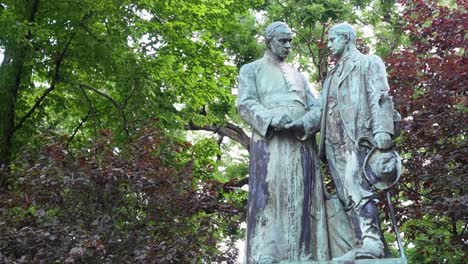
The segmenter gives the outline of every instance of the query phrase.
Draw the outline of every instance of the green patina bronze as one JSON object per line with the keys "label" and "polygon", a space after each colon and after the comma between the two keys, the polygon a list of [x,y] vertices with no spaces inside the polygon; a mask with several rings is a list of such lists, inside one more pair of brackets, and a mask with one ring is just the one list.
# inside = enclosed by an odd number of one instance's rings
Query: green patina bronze
{"label": "green patina bronze", "polygon": [[267,50],[263,58],[243,66],[240,70],[238,81],[238,110],[240,115],[252,128],[253,132],[250,153],[249,199],[247,224],[246,263],[277,263],[283,260],[293,261],[324,260],[329,258],[323,185],[320,175],[316,144],[313,140],[300,140],[302,135],[295,134],[293,130],[285,130],[284,125],[303,116],[316,103],[305,77],[292,67],[284,62],[291,48],[292,33],[285,23],[275,22],[266,29]]}
{"label": "green patina bronze", "polygon": [[[292,32],[283,22],[276,22],[267,27],[265,36],[267,49],[264,57],[240,68],[238,84],[238,110],[240,115],[253,129],[250,166],[250,186],[247,228],[246,263],[339,263],[357,259],[381,259],[389,256],[388,249],[381,233],[374,189],[364,176],[363,163],[370,150],[359,144],[361,138],[370,139],[380,151],[390,151],[394,132],[393,121],[394,112],[384,65],[380,57],[361,54],[355,47],[356,34],[349,24],[344,23],[334,26],[329,33],[329,47],[333,55],[338,58],[338,63],[329,73],[321,93],[317,101],[312,95],[306,79],[292,67],[284,62],[291,48]],[[337,196],[331,196],[324,191],[322,178],[319,169],[318,157],[327,163],[337,190]],[[314,134],[321,131],[318,155]],[[385,263],[401,263],[387,259]],[[364,260],[358,260],[354,263],[369,263]]]}
{"label": "green patina bronze", "polygon": [[330,28],[328,39],[328,47],[331,51],[332,55],[338,58],[338,63],[329,73],[316,106],[303,117],[289,124],[289,128],[304,129],[305,133],[313,133],[320,130],[321,134],[319,152],[319,156],[326,161],[337,190],[337,194],[347,213],[353,228],[355,239],[358,243],[346,254],[338,258],[344,260],[353,260],[357,258],[366,258],[379,259],[389,255],[387,247],[382,235],[376,203],[376,196],[370,183],[366,180],[363,168],[363,164],[369,149],[361,147],[358,143],[361,138],[372,138],[379,150],[389,150],[392,146],[392,137],[394,133],[394,124],[393,120],[394,112],[392,100],[390,96],[385,67],[381,59],[377,56],[364,55],[357,50],[355,45],[356,35],[353,28],[348,23],[342,23]]}

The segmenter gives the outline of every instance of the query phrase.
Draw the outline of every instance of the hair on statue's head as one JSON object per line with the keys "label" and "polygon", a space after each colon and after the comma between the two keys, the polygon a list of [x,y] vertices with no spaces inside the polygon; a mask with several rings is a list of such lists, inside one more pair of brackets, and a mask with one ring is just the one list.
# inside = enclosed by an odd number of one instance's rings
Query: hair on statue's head
{"label": "hair on statue's head", "polygon": [[334,32],[339,35],[348,34],[349,37],[352,42],[355,42],[356,40],[356,34],[354,28],[349,24],[345,22],[344,23],[340,23],[333,26],[329,31],[330,33],[333,32]]}
{"label": "hair on statue's head", "polygon": [[283,27],[289,29],[288,25],[286,23],[278,21],[276,21],[267,26],[266,30],[265,31],[265,39],[267,42],[267,43],[272,39],[274,35],[277,30],[278,29]]}

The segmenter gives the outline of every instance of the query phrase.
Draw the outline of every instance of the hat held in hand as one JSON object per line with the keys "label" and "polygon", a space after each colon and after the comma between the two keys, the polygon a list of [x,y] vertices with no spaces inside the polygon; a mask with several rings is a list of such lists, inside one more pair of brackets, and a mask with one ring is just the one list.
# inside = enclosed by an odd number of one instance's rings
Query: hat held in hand
{"label": "hat held in hand", "polygon": [[363,166],[364,174],[366,178],[373,187],[379,190],[385,190],[390,188],[397,183],[401,175],[402,168],[402,164],[401,159],[397,152],[393,150],[381,150],[376,147],[373,141],[368,138],[361,138],[357,141],[360,146],[365,146],[372,147],[365,158]]}

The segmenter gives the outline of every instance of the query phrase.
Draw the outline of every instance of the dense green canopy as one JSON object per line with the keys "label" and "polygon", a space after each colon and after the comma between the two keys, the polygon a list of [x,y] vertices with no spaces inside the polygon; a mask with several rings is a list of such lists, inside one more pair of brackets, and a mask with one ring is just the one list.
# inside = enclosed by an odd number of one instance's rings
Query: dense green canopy
{"label": "dense green canopy", "polygon": [[[400,184],[395,190],[397,212],[410,263],[462,263],[468,250],[467,233],[468,220],[466,124],[467,102],[466,5],[465,1],[414,1],[262,0],[237,1],[233,0],[104,0],[100,1],[82,0],[0,0],[0,46],[3,56],[0,72],[0,261],[114,263],[116,259],[133,263],[169,263],[234,262],[237,257],[236,241],[244,237],[241,225],[245,218],[246,191],[241,188],[248,180],[248,160],[249,132],[236,113],[234,91],[239,66],[262,56],[262,29],[270,22],[280,20],[287,22],[295,32],[294,49],[290,61],[309,77],[310,82],[318,91],[331,63],[326,46],[326,34],[331,25],[345,20],[357,27],[359,49],[380,55],[387,63],[391,88],[397,108],[403,116],[403,133],[397,140],[397,149],[405,159],[405,171]],[[387,240],[393,241],[395,236],[390,232]],[[382,218],[388,219],[388,213],[382,213]]]}

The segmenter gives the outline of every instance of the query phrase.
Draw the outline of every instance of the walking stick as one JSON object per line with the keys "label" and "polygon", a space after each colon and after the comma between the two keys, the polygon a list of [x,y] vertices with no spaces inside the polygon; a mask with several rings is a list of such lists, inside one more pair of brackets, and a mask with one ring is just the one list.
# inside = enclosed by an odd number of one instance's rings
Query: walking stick
{"label": "walking stick", "polygon": [[393,224],[394,231],[396,235],[397,243],[399,248],[400,254],[400,258],[405,260],[406,262],[406,257],[404,251],[399,231],[396,220],[394,209],[392,205],[391,198],[391,194],[389,190],[385,190],[385,192],[389,209],[391,218],[391,220]]}
{"label": "walking stick", "polygon": [[367,137],[362,137],[357,140],[358,147],[366,147],[370,149],[365,158],[363,166],[364,174],[369,183],[378,191],[384,191],[386,195],[386,199],[388,204],[391,219],[399,248],[401,264],[407,264],[407,259],[405,255],[403,246],[396,220],[395,213],[391,200],[390,188],[398,181],[401,174],[401,159],[396,151],[389,152],[394,154],[396,161],[395,163],[396,165],[394,169],[395,174],[386,174],[382,168],[378,167],[378,171],[382,174],[380,174],[369,169],[369,173],[366,169],[368,163],[370,159],[372,159],[371,155],[376,152],[381,153],[376,147],[375,141],[371,138]]}

